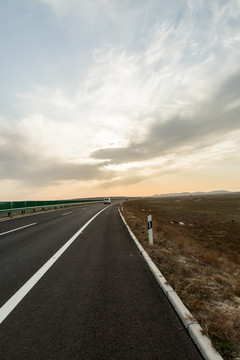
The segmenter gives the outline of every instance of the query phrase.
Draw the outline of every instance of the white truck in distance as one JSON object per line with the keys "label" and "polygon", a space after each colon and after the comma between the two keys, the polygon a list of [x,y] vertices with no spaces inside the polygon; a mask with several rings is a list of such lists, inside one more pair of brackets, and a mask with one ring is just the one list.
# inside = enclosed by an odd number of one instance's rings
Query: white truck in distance
{"label": "white truck in distance", "polygon": [[111,204],[111,199],[109,197],[105,197],[107,198],[104,198],[104,204]]}

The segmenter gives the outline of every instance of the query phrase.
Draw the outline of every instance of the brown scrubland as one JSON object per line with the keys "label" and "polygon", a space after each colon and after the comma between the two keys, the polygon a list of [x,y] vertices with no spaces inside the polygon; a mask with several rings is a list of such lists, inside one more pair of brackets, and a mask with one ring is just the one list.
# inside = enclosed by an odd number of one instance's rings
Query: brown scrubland
{"label": "brown scrubland", "polygon": [[[222,195],[183,196],[167,197],[154,197],[128,201],[124,202],[122,214],[133,232],[169,283],[175,290],[202,327],[224,359],[240,359],[240,193],[230,193]],[[153,220],[153,231],[154,245],[148,245],[148,238],[147,217],[151,213]]]}

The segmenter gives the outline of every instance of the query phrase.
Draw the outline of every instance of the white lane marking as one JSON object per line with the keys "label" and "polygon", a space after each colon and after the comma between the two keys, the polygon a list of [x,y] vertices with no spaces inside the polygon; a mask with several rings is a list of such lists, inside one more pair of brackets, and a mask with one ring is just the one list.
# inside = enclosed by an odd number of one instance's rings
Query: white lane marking
{"label": "white lane marking", "polygon": [[95,215],[72,236],[54,255],[35,273],[17,292],[0,308],[0,325],[4,320],[13,310],[18,304],[27,294],[51,267],[57,260],[67,249],[83,231],[98,215],[106,209],[105,207]]}
{"label": "white lane marking", "polygon": [[22,229],[38,224],[36,223],[32,223],[21,227],[10,230],[2,233],[0,233],[0,236],[7,234],[12,232],[17,231],[21,229]]}
{"label": "white lane marking", "polygon": [[72,214],[72,210],[71,212],[69,212],[62,214],[62,216],[69,215],[67,214]]}

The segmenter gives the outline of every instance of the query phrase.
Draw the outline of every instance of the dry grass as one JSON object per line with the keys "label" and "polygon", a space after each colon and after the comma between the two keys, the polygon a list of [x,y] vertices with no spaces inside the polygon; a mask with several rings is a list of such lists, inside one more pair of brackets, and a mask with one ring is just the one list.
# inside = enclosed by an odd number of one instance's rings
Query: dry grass
{"label": "dry grass", "polygon": [[[240,210],[240,195],[205,196],[198,197],[150,198],[124,202],[123,214],[130,227],[168,281],[175,289],[178,294],[211,339],[213,343],[224,359],[237,359],[240,355]],[[147,217],[150,213],[153,217],[153,224],[154,246],[148,245]]]}

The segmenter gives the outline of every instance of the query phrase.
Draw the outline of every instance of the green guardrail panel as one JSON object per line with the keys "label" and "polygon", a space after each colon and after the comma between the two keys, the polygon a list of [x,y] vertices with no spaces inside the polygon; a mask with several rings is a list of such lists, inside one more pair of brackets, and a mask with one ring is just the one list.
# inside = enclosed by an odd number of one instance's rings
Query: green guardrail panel
{"label": "green guardrail panel", "polygon": [[11,208],[11,202],[0,202],[0,210],[8,209]]}
{"label": "green guardrail panel", "polygon": [[94,202],[101,202],[104,200],[102,199],[75,199],[73,200],[50,200],[46,201],[40,200],[32,201],[34,200],[24,201],[0,202],[0,210],[10,210],[26,208],[42,207],[49,206],[60,205],[85,203]]}
{"label": "green guardrail panel", "polygon": [[67,205],[65,206],[70,206],[76,204],[81,204],[93,202],[101,202],[104,200],[102,199],[82,199],[84,200],[78,199],[80,200],[70,200],[42,201],[26,201],[4,202],[0,202],[0,211],[1,213],[8,212],[23,211],[29,209],[35,209],[47,207],[62,206]]}

